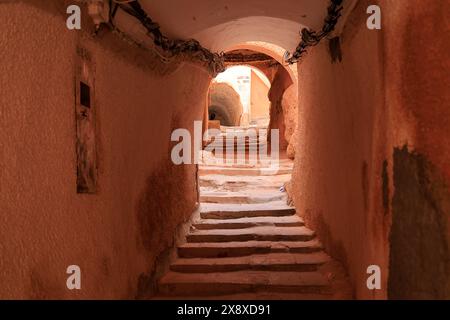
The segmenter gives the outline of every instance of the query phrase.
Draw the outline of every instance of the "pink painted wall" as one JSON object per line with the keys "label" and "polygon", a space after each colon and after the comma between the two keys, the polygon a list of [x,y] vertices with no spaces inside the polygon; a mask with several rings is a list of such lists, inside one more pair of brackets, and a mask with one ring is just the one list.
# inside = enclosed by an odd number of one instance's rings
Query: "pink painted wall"
{"label": "pink painted wall", "polygon": [[[393,158],[394,150],[407,144],[412,152],[416,152],[437,167],[437,176],[444,177],[448,186],[450,181],[449,114],[448,42],[442,33],[448,33],[450,20],[442,2],[404,1],[386,1],[360,1],[350,17],[341,37],[342,62],[332,63],[327,41],[312,49],[299,65],[299,106],[298,135],[293,182],[293,193],[295,205],[311,227],[317,231],[328,252],[347,266],[357,298],[387,298],[390,256],[390,230],[393,214],[401,213],[391,209],[393,196],[404,191],[405,186],[394,185]],[[378,3],[382,6],[383,28],[380,32],[366,29],[366,7]],[[366,268],[373,264],[380,265],[382,272],[382,290],[369,291],[366,286]],[[442,202],[437,203],[443,230],[448,230],[448,190],[442,187]],[[414,269],[408,279],[416,283],[428,278],[422,274],[430,270]],[[388,169],[388,197],[387,208],[382,195],[387,183],[383,176],[384,160]],[[417,253],[410,265],[419,265],[427,253]],[[406,246],[405,251],[421,252],[419,248]],[[419,236],[408,229],[410,238]],[[419,208],[422,203],[412,203]],[[446,260],[445,252],[440,261]],[[438,231],[431,229],[430,234]]]}
{"label": "pink painted wall", "polygon": [[252,70],[251,77],[251,96],[250,100],[251,106],[251,119],[266,118],[270,117],[269,116],[270,102],[268,98],[268,94],[269,88],[259,76]]}
{"label": "pink painted wall", "polygon": [[[164,66],[158,63],[150,53],[132,47],[113,35],[105,35],[93,40],[80,31],[70,31],[65,28],[65,7],[62,2],[20,1],[0,4],[0,70],[0,107],[1,174],[0,185],[0,298],[134,298],[148,293],[157,260],[172,243],[176,227],[190,216],[196,205],[196,166],[175,167],[170,164],[170,135],[173,127],[192,127],[192,120],[202,120],[210,77],[204,70],[189,64]],[[76,45],[84,47],[91,53],[95,64],[95,96],[98,166],[98,192],[94,195],[81,195],[76,193],[75,106],[74,82]],[[82,290],[69,291],[66,287],[66,267],[73,264],[80,265],[82,273]]]}

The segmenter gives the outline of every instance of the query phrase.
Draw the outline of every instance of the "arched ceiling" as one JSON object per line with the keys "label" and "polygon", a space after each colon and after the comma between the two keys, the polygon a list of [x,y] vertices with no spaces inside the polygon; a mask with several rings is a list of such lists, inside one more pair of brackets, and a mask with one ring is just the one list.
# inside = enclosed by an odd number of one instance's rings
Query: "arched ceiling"
{"label": "arched ceiling", "polygon": [[[283,57],[285,51],[282,47],[269,43],[257,41],[247,41],[233,46],[227,49],[230,51],[244,49],[250,50],[262,53],[270,56],[281,64],[284,64]],[[298,82],[297,63],[292,65],[285,65],[286,70],[287,70],[291,77],[293,82],[296,83]]]}
{"label": "arched ceiling", "polygon": [[257,41],[275,44],[288,50],[292,50],[298,45],[299,39],[299,32],[304,26],[294,22],[277,18],[257,16],[242,18],[209,28],[193,35],[193,38],[198,40],[206,47],[217,52],[226,51],[231,47],[238,44],[250,41]]}
{"label": "arched ceiling", "polygon": [[[214,52],[230,51],[236,49],[248,49],[261,52],[271,56],[281,63],[283,62],[283,54],[287,51],[293,52],[300,41],[300,30],[306,27],[319,31],[323,25],[331,0],[139,0],[141,7],[153,21],[159,24],[161,32],[170,39],[197,39],[203,47],[207,48]],[[120,10],[114,19],[115,25],[142,45],[148,47],[154,46],[152,38],[138,20]],[[345,24],[346,19],[358,0],[344,0],[342,16],[336,28],[335,34],[339,34]],[[297,71],[297,65],[286,67],[295,82]]]}
{"label": "arched ceiling", "polygon": [[139,0],[142,6],[150,17],[160,25],[163,33],[172,38],[185,39],[194,38],[200,41],[202,45],[214,51],[223,51],[234,45],[249,41],[258,41],[272,43],[287,50],[294,50],[299,41],[299,31],[305,26],[315,29],[320,29],[327,12],[328,0],[201,0]]}

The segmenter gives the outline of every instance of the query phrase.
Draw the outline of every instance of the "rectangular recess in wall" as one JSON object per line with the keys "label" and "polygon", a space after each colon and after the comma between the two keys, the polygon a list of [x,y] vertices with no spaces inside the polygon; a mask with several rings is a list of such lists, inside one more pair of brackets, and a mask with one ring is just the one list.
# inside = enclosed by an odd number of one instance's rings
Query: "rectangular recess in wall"
{"label": "rectangular recess in wall", "polygon": [[94,64],[91,56],[88,51],[82,48],[78,48],[77,53],[77,64],[75,92],[76,96],[76,142],[77,164],[77,193],[86,194],[93,194],[97,192],[97,169],[96,146],[96,137],[95,97],[94,74],[95,76]]}
{"label": "rectangular recess in wall", "polygon": [[81,105],[89,108],[91,107],[90,96],[90,88],[88,85],[81,81],[80,84],[80,103]]}

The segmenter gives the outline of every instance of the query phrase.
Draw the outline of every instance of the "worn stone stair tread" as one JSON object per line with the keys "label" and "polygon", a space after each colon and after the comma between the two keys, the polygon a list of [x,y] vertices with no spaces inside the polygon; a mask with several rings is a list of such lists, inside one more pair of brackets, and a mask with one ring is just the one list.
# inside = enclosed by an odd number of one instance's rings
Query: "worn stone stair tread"
{"label": "worn stone stair tread", "polygon": [[[283,158],[279,157],[278,160],[278,161],[280,164],[293,165],[294,161],[288,158]],[[226,157],[221,157],[213,155],[209,154],[203,155],[204,160],[205,159],[208,159],[208,156],[210,156],[217,160],[221,160],[225,161]],[[270,163],[269,159],[265,158],[261,158],[257,160],[259,165],[264,165],[268,163],[268,162]],[[225,152],[224,155],[226,156]],[[264,156],[266,156],[265,154]]]}
{"label": "worn stone stair tread", "polygon": [[337,299],[329,292],[325,293],[308,293],[270,292],[261,291],[257,292],[251,292],[239,293],[220,295],[200,296],[196,295],[190,296],[178,296],[158,295],[151,298],[151,300],[176,300],[183,301],[204,300],[237,301],[250,300],[254,301],[283,300],[283,301],[288,300],[294,301],[305,300],[332,300]]}
{"label": "worn stone stair tread", "polygon": [[213,188],[209,187],[200,187],[200,197],[217,197],[222,200],[227,200],[221,198],[234,198],[238,199],[243,198],[254,198],[258,199],[265,200],[265,202],[279,201],[284,199],[278,199],[278,197],[287,195],[286,193],[279,190],[280,186],[279,185],[270,189],[262,190],[258,188],[253,189],[249,188],[244,192],[240,192],[227,190],[219,189],[219,191],[217,187]]}
{"label": "worn stone stair tread", "polygon": [[257,194],[240,194],[236,193],[232,194],[225,192],[202,192],[200,195],[200,201],[206,203],[264,203],[272,201],[277,201],[287,199],[287,195],[281,192],[263,195],[264,194],[255,195]]}
{"label": "worn stone stair tread", "polygon": [[160,279],[159,288],[163,294],[186,295],[193,295],[198,294],[211,295],[226,294],[244,292],[254,292],[266,290],[272,292],[284,292],[319,293],[330,291],[329,283],[325,276],[318,272],[280,272],[274,271],[270,272],[249,270],[245,271],[224,272],[212,273],[182,273],[170,271]]}
{"label": "worn stone stair tread", "polygon": [[227,204],[205,203],[201,203],[200,210],[201,219],[226,219],[246,217],[269,216],[289,216],[295,214],[295,208],[288,206],[285,201],[274,201],[261,204]]}
{"label": "worn stone stair tread", "polygon": [[284,240],[297,241],[307,241],[312,239],[315,235],[314,231],[302,226],[298,227],[288,227],[259,226],[243,229],[220,229],[198,230],[191,232],[185,237],[188,242],[214,242],[237,241],[249,241],[253,240],[262,241],[280,241]]}
{"label": "worn stone stair tread", "polygon": [[281,182],[289,181],[291,178],[291,174],[278,175],[274,176],[269,179],[267,177],[251,176],[234,176],[215,174],[206,174],[208,175],[203,175],[199,177],[199,181],[215,181],[225,183],[230,182],[228,183],[239,182],[258,185],[263,184],[277,184]]}
{"label": "worn stone stair tread", "polygon": [[269,175],[267,176],[276,175],[283,175],[288,174],[292,172],[292,167],[285,167],[281,166],[277,167],[248,168],[239,168],[216,166],[203,166],[199,165],[199,174],[215,174],[219,173],[225,175]]}
{"label": "worn stone stair tread", "polygon": [[[219,159],[216,158],[207,160],[199,163],[200,167],[204,169],[217,168],[228,168],[247,169],[251,168],[256,169],[267,168],[275,164],[275,162],[266,161],[262,160],[258,160],[255,164],[255,161],[250,159],[251,158],[246,157],[243,163],[239,162],[237,157],[233,156],[231,163],[227,163],[225,158],[219,162]],[[293,169],[293,163],[283,161],[279,161],[278,164],[280,168]]]}
{"label": "worn stone stair tread", "polygon": [[303,226],[304,224],[303,219],[296,215],[291,216],[273,217],[248,217],[233,219],[201,219],[193,223],[193,227],[200,230],[209,229],[240,229],[252,227],[257,226],[282,226],[286,227],[297,226]]}
{"label": "worn stone stair tread", "polygon": [[200,190],[201,194],[203,190],[216,190],[220,192],[220,190],[239,191],[245,190],[246,191],[278,192],[280,187],[290,180],[290,175],[280,175],[260,177],[258,176],[242,176],[241,178],[230,175],[225,175],[213,174],[211,175],[203,175],[199,180]]}
{"label": "worn stone stair tread", "polygon": [[[271,162],[269,162],[265,165],[255,165],[249,164],[245,165],[245,164],[240,165],[232,164],[199,164],[199,170],[205,169],[212,170],[212,169],[221,170],[230,170],[242,173],[245,177],[245,172],[251,172],[270,169],[272,167],[276,167],[276,166],[280,169],[292,169],[294,164],[286,164],[278,163],[274,160]],[[288,174],[287,172],[283,174]]]}
{"label": "worn stone stair tread", "polygon": [[[275,176],[286,175],[288,171],[292,173],[293,166],[280,165],[277,167],[274,165],[265,165],[265,166],[249,164],[237,165],[229,166],[231,165],[221,165],[213,164],[203,165],[203,164],[198,167],[202,171],[202,175],[215,175],[236,176],[236,170],[242,170],[242,174],[245,176],[250,176],[257,177],[259,176],[254,174],[263,171],[272,170],[274,174],[262,175],[263,176]],[[277,172],[273,171],[278,168]],[[229,171],[233,172],[230,175]],[[280,171],[283,170],[283,172]]]}
{"label": "worn stone stair tread", "polygon": [[170,267],[171,271],[182,272],[226,272],[244,270],[256,270],[279,271],[301,271],[305,272],[312,271],[316,271],[319,266],[330,260],[329,257],[323,252],[315,253],[277,253],[259,254],[242,257],[206,258],[181,258],[175,261]]}
{"label": "worn stone stair tread", "polygon": [[251,145],[253,146],[257,145],[261,145],[265,146],[268,145],[267,141],[263,140],[260,141],[259,139],[247,138],[242,137],[238,138],[234,137],[235,138],[229,138],[213,140],[205,143],[207,144],[205,145],[218,146],[224,146],[228,145],[241,146]]}
{"label": "worn stone stair tread", "polygon": [[316,252],[322,250],[322,244],[316,239],[308,241],[254,241],[238,242],[234,241],[230,242],[217,242],[185,243],[178,247],[178,255],[185,258],[204,257],[232,257],[243,256],[253,254],[259,254],[280,252],[291,253],[307,253]]}
{"label": "worn stone stair tread", "polygon": [[[246,161],[242,163],[238,162],[236,157],[233,157],[234,161],[231,163],[227,163],[227,158],[225,153],[223,156],[218,156],[220,155],[214,156],[214,155],[210,158],[205,158],[205,161],[199,163],[201,167],[214,167],[237,168],[245,168],[252,167],[256,168],[261,167],[263,168],[273,164],[274,160],[270,159],[256,158],[249,158],[247,154],[245,158]],[[284,159],[277,159],[279,167],[293,168],[295,164],[291,161],[283,160]]]}
{"label": "worn stone stair tread", "polygon": [[[243,186],[239,184],[227,183],[219,185],[214,185],[214,182],[207,182],[205,183],[201,183],[199,188],[200,196],[210,193],[214,190],[219,196],[226,192],[234,192],[238,193]],[[253,196],[269,196],[283,194],[287,196],[285,192],[280,191],[280,188],[285,184],[283,183],[275,185],[255,186],[246,186],[246,192],[240,195]],[[268,201],[274,201],[273,199]]]}
{"label": "worn stone stair tread", "polygon": [[223,143],[214,143],[214,142],[207,145],[207,148],[208,146],[210,151],[213,148],[217,149],[221,148],[225,150],[229,147],[231,148],[238,149],[243,149],[256,148],[254,149],[260,148],[264,148],[268,147],[268,143],[262,143],[254,141],[247,141],[242,143],[238,143],[235,141],[229,140],[231,141],[226,141]]}
{"label": "worn stone stair tread", "polygon": [[206,188],[201,188],[204,190],[200,192],[201,197],[202,196],[208,196],[227,197],[231,197],[229,198],[237,197],[235,198],[246,196],[244,197],[261,196],[268,199],[270,199],[266,202],[276,201],[280,201],[278,200],[271,200],[270,201],[271,196],[276,196],[286,194],[283,192],[274,192],[271,190],[264,191],[256,190],[255,191],[249,190],[244,191],[246,192],[225,191],[213,190]]}

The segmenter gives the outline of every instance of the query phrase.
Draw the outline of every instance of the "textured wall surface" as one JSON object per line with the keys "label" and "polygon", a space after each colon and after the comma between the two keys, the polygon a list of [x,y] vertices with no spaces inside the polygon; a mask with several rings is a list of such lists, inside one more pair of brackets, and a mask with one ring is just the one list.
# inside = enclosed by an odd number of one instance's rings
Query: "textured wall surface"
{"label": "textured wall surface", "polygon": [[[161,66],[149,53],[136,49],[111,34],[91,41],[81,31],[70,31],[65,28],[65,7],[60,2],[17,1],[0,4],[0,85],[1,89],[0,104],[1,177],[0,182],[0,268],[1,298],[132,298],[148,294],[155,264],[162,252],[172,245],[175,228],[189,217],[197,203],[195,166],[175,167],[170,164],[170,135],[173,127],[192,127],[194,119],[202,120],[210,76],[193,65]],[[98,168],[98,192],[94,195],[76,194],[75,86],[76,54],[77,46],[85,48],[92,56],[95,66],[95,98]],[[82,274],[82,290],[69,291],[66,287],[66,267],[73,264],[80,265]]]}
{"label": "textured wall surface", "polygon": [[294,159],[295,155],[295,146],[297,136],[298,108],[298,86],[295,84],[291,84],[285,91],[282,98],[282,107],[285,126],[285,138],[288,144],[287,150],[287,154],[289,158]]}
{"label": "textured wall surface", "polygon": [[394,151],[394,180],[395,192],[392,202],[392,226],[390,232],[390,249],[388,295],[389,299],[450,299],[450,266],[449,257],[450,231],[449,226],[450,194],[446,186],[446,182],[433,165],[428,162],[424,156],[409,152],[406,147]]}
{"label": "textured wall surface", "polygon": [[251,120],[255,120],[263,118],[269,118],[270,102],[268,98],[268,94],[269,88],[260,77],[259,75],[252,70],[251,77],[251,105],[250,116]]}
{"label": "textured wall surface", "polygon": [[288,72],[283,66],[279,65],[277,69],[273,79],[271,85],[268,95],[270,103],[270,120],[268,128],[269,130],[269,142],[270,140],[270,129],[279,129],[279,134],[280,140],[279,145],[280,151],[284,151],[287,149],[288,143],[285,137],[285,132],[286,128],[285,121],[283,113],[282,101],[284,92],[288,87],[292,85],[293,81]]}
{"label": "textured wall surface", "polygon": [[386,0],[380,3],[389,14],[385,15],[385,67],[386,99],[390,116],[391,148],[388,156],[393,158],[392,192],[392,228],[390,232],[389,284],[388,291],[388,298],[429,299],[450,299],[450,123],[450,78],[447,73],[450,68],[450,20],[449,1],[438,1],[426,2],[417,0],[399,3]]}
{"label": "textured wall surface", "polygon": [[[448,264],[448,239],[448,224],[449,146],[449,99],[448,56],[449,46],[441,32],[449,33],[449,20],[443,2],[403,1],[360,1],[348,20],[340,39],[342,61],[332,59],[338,44],[334,41],[331,53],[328,40],[312,49],[299,66],[299,121],[293,185],[294,202],[308,224],[315,228],[330,253],[346,264],[357,298],[388,298],[389,267],[399,267],[392,276],[398,278],[406,266],[414,270],[397,279],[389,279],[389,283],[414,282],[425,272],[424,282],[433,277],[444,280],[449,271],[443,271]],[[439,186],[437,190],[410,185],[400,178],[394,186],[394,149],[402,149],[404,145],[435,169],[432,174],[426,176],[432,186]],[[366,7],[378,3],[382,8],[383,26],[381,31],[371,31],[366,28]],[[382,272],[382,290],[370,291],[366,288],[367,267],[373,264],[380,265]],[[416,237],[417,230],[440,233],[429,237],[426,246],[443,248],[438,259],[418,245],[418,241],[407,241],[408,237]],[[414,297],[437,296],[435,292],[445,292],[445,281],[435,281],[430,285],[420,284],[416,287],[433,292],[420,292]],[[392,199],[417,193],[416,198],[425,200],[431,189],[430,199],[406,205],[401,199],[392,207]],[[396,177],[406,174],[414,175],[415,171],[407,161],[397,161],[397,165],[403,165]],[[433,203],[437,207],[428,211],[434,222],[428,225],[417,216]],[[388,240],[401,242],[395,244],[396,255],[403,250],[403,254],[394,258],[388,253],[391,245]],[[444,261],[444,267],[426,268],[430,261]],[[392,236],[390,227],[393,219],[399,223]]]}
{"label": "textured wall surface", "polygon": [[[239,126],[243,112],[243,108],[239,94],[235,90],[232,86],[226,83],[212,83],[210,87],[209,96],[210,94],[210,105],[208,109],[210,117],[211,120],[219,120],[222,126]],[[211,118],[214,113],[214,119]]]}

